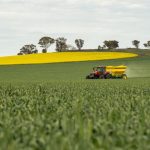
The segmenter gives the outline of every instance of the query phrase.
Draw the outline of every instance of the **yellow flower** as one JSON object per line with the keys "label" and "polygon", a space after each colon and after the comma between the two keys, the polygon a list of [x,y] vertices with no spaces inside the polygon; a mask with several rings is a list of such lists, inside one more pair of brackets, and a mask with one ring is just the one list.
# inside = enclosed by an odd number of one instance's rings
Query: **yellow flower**
{"label": "yellow flower", "polygon": [[113,59],[126,58],[135,57],[139,55],[131,53],[115,52],[62,52],[58,53],[57,51],[57,53],[53,53],[39,54],[32,54],[28,55],[14,56],[0,57],[0,65],[6,65],[23,64],[34,64],[51,63],[69,62],[87,61],[98,60],[106,60]]}

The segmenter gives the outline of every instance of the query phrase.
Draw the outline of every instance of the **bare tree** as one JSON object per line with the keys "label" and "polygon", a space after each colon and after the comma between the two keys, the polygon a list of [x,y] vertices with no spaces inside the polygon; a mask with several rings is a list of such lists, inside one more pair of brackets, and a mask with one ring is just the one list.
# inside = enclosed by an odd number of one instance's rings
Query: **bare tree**
{"label": "bare tree", "polygon": [[139,49],[139,47],[140,41],[136,40],[134,40],[133,42],[132,40],[132,44],[136,47],[135,48]]}
{"label": "bare tree", "polygon": [[39,44],[43,49],[42,52],[45,53],[47,53],[48,48],[53,44],[55,43],[55,40],[53,38],[49,37],[42,37],[39,41],[38,45]]}
{"label": "bare tree", "polygon": [[81,50],[84,44],[84,40],[80,39],[76,39],[75,42],[76,45],[79,50]]}
{"label": "bare tree", "polygon": [[21,55],[26,54],[24,55],[29,54],[38,53],[38,51],[35,45],[33,44],[28,44],[30,45],[25,45],[21,48],[19,53],[17,54],[19,55]]}
{"label": "bare tree", "polygon": [[66,43],[67,41],[68,40],[63,37],[60,37],[56,39],[56,51],[59,52],[66,51],[67,49],[67,44]]}

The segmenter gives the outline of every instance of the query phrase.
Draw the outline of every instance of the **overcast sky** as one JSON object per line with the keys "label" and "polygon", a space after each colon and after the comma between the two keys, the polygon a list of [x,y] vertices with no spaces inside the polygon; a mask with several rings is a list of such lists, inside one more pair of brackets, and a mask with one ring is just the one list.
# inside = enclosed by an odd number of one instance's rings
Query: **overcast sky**
{"label": "overcast sky", "polygon": [[[74,45],[74,39],[79,38],[83,38],[85,41],[85,48],[95,48],[105,40],[120,40],[120,47],[131,47],[131,41],[138,38],[142,43],[150,39],[150,29],[149,31],[150,23],[150,0],[0,0],[0,55],[15,55],[24,44],[31,44],[29,43],[37,44],[40,37],[45,36],[50,36],[56,38],[62,36],[66,37],[68,39],[67,43]],[[48,51],[53,51],[54,47],[53,47]]]}

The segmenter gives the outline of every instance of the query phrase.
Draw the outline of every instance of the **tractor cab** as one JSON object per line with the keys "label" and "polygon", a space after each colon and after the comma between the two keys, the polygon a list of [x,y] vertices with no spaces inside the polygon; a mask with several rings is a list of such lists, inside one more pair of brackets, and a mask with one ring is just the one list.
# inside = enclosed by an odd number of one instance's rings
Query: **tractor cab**
{"label": "tractor cab", "polygon": [[93,72],[85,78],[89,79],[93,79],[104,78],[104,76],[106,72],[106,67],[100,66],[96,67],[94,67],[93,70]]}
{"label": "tractor cab", "polygon": [[94,66],[93,71],[98,71],[100,73],[104,73],[106,71],[106,67],[98,66],[100,67],[95,67]]}

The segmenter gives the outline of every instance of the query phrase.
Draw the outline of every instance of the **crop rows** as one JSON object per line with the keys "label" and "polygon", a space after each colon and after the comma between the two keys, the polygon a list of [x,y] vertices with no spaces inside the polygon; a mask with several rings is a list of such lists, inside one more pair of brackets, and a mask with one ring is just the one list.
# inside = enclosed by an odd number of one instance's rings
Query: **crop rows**
{"label": "crop rows", "polygon": [[16,150],[25,149],[29,150],[33,149],[38,150],[83,150],[83,149],[90,150],[95,149],[110,150],[136,150],[134,149],[142,150],[146,150],[150,149],[150,127],[149,129],[150,121],[150,79],[134,79],[125,81],[123,80],[97,81],[69,82],[31,83],[29,84],[25,83],[21,85],[19,84],[14,85],[1,83],[0,86],[0,149],[5,150]]}

